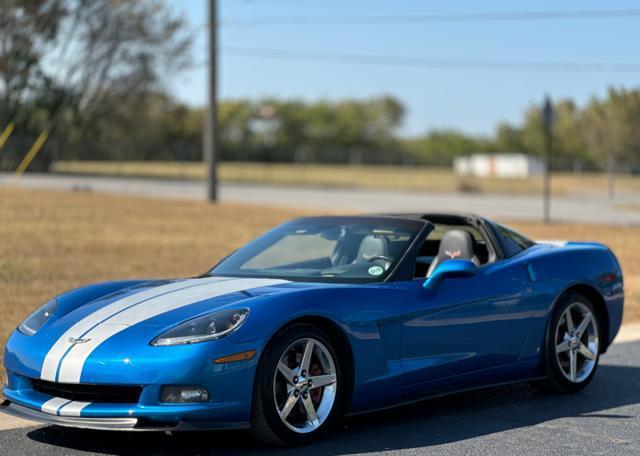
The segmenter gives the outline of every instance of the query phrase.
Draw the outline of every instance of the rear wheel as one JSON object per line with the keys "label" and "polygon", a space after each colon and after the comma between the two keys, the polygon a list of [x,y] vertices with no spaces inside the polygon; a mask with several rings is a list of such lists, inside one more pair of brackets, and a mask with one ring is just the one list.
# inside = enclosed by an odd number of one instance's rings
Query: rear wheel
{"label": "rear wheel", "polygon": [[599,360],[600,350],[600,327],[596,312],[591,302],[585,297],[579,294],[572,293],[565,296],[558,304],[555,309],[550,323],[546,351],[546,366],[548,378],[542,385],[547,389],[563,393],[574,393],[579,391],[589,384],[596,372]]}
{"label": "rear wheel", "polygon": [[252,433],[259,439],[268,443],[296,445],[306,443],[316,438],[327,430],[339,413],[343,386],[339,360],[331,342],[323,331],[311,325],[297,325],[286,330],[269,346],[258,368],[254,393],[254,402],[252,422]]}

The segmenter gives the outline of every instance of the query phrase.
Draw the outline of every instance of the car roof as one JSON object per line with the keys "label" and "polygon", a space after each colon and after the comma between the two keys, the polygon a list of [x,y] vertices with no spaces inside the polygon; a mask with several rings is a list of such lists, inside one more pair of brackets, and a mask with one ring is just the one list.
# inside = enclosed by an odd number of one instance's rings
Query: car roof
{"label": "car roof", "polygon": [[380,213],[366,214],[348,215],[350,214],[340,215],[310,216],[302,217],[302,219],[324,218],[328,219],[333,218],[374,218],[378,217],[399,219],[442,224],[456,224],[463,222],[485,220],[481,217],[472,213],[458,212],[431,212],[427,213]]}
{"label": "car roof", "polygon": [[430,221],[436,223],[441,223],[445,224],[451,222],[455,223],[456,221],[465,220],[481,220],[482,218],[476,214],[463,212],[431,212],[427,213],[402,213],[380,214],[378,215],[400,217],[410,219],[418,219]]}

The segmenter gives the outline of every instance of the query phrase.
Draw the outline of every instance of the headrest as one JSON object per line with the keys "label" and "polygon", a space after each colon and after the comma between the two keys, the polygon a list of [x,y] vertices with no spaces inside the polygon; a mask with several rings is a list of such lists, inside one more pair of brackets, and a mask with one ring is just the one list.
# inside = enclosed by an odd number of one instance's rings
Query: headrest
{"label": "headrest", "polygon": [[440,261],[448,259],[464,259],[471,260],[474,256],[474,240],[472,236],[469,232],[462,230],[450,230],[445,233],[441,241],[438,254]]}

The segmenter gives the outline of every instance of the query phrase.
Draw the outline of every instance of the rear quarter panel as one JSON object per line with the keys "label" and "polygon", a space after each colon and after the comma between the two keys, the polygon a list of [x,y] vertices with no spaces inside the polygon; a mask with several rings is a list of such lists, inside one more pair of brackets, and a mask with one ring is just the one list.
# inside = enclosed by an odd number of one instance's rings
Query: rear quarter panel
{"label": "rear quarter panel", "polygon": [[606,321],[602,323],[605,349],[614,340],[622,321],[624,296],[622,271],[614,254],[604,244],[569,242],[561,246],[542,244],[538,244],[519,255],[527,267],[535,294],[538,298],[530,340],[523,356],[537,356],[542,349],[549,316],[557,300],[568,290],[574,287],[589,287],[600,295],[606,310]]}

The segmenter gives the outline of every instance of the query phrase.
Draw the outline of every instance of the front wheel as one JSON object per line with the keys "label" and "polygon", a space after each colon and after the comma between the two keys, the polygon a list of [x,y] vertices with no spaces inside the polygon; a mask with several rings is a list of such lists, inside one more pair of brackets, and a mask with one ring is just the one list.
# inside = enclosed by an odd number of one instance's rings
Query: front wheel
{"label": "front wheel", "polygon": [[542,384],[547,389],[562,393],[576,393],[588,385],[595,374],[598,365],[600,352],[600,325],[593,304],[584,296],[572,293],[561,299],[553,313],[550,323],[545,356],[548,379]]}
{"label": "front wheel", "polygon": [[256,377],[252,423],[252,433],[260,440],[273,444],[297,445],[306,443],[316,438],[327,430],[339,413],[343,387],[342,382],[341,368],[337,354],[326,334],[318,328],[308,325],[297,325],[286,330],[269,346],[259,365]]}

